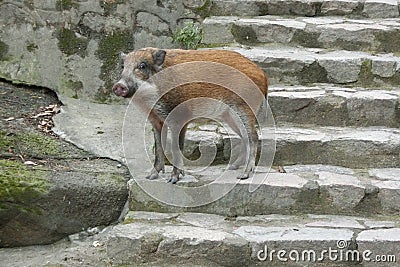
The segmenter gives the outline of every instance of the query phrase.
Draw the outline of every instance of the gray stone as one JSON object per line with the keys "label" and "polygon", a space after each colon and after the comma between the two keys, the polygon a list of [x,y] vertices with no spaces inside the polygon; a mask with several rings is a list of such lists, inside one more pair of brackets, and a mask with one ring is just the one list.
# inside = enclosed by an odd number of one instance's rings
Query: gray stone
{"label": "gray stone", "polygon": [[[55,126],[53,131],[66,140],[73,143],[79,147],[96,155],[122,161],[124,157],[124,153],[121,140],[124,115],[127,107],[123,105],[112,105],[96,104],[82,100],[78,100],[70,98],[62,98],[63,105],[60,113],[55,116],[54,120]],[[80,118],[78,124],[76,118]]]}
{"label": "gray stone", "polygon": [[[262,243],[274,241],[289,241],[293,242],[297,241],[301,241],[305,242],[327,240],[335,241],[340,240],[351,240],[354,231],[347,229],[335,229],[313,228],[301,228],[295,227],[291,228],[287,227],[273,227],[251,226],[242,226],[232,232],[242,237],[251,242]],[[305,246],[308,244],[304,244]]]}
{"label": "gray stone", "polygon": [[248,49],[229,47],[223,48],[236,51],[247,57],[261,66],[268,75],[271,84],[280,84],[285,83],[290,84],[340,82],[344,83],[352,81],[361,83],[373,81],[380,85],[387,84],[388,81],[395,81],[397,73],[389,78],[379,79],[379,76],[372,75],[368,72],[360,75],[362,63],[364,64],[390,60],[394,62],[400,61],[399,57],[393,56],[374,56],[370,54],[361,52],[341,51],[329,52],[331,51],[320,49],[304,49],[281,46],[270,46],[261,48],[257,47]]}
{"label": "gray stone", "polygon": [[355,124],[359,123],[359,125],[365,126],[367,120],[369,125],[379,125],[381,122],[386,121],[388,126],[396,126],[396,118],[397,114],[396,107],[399,102],[399,95],[394,94],[390,92],[386,92],[378,90],[373,90],[369,91],[360,91],[355,93],[348,99],[347,104],[349,120],[350,124]]}
{"label": "gray stone", "polygon": [[[107,243],[107,255],[115,262],[120,264],[125,263],[132,263],[145,260],[154,255],[165,260],[171,258],[176,260],[176,255],[178,255],[180,260],[185,260],[196,258],[197,261],[208,260],[218,263],[227,262],[227,257],[233,258],[233,262],[237,262],[237,258],[233,257],[236,253],[248,253],[247,243],[238,237],[223,231],[211,230],[190,226],[160,226],[148,227],[148,225],[132,224],[116,226],[110,234]],[[220,258],[220,252],[230,250],[226,257]],[[242,259],[241,262],[246,261],[246,259]]]}
{"label": "gray stone", "polygon": [[323,1],[321,7],[321,14],[326,15],[349,15],[355,12],[360,5],[360,1],[356,0],[345,1],[327,0],[328,1]]}
{"label": "gray stone", "polygon": [[168,25],[164,22],[157,16],[153,14],[146,12],[139,12],[136,16],[136,20],[137,26],[138,26],[153,34],[154,35],[168,35],[170,30]]}
{"label": "gray stone", "polygon": [[[276,129],[277,143],[277,148],[275,156],[275,164],[281,165],[304,164],[321,164],[336,165],[350,167],[366,168],[371,166],[396,167],[399,163],[395,160],[400,142],[399,133],[396,129],[381,129],[372,127],[359,128],[355,129],[345,128],[324,127],[311,129],[306,129],[290,127],[280,127]],[[308,153],[304,153],[298,154],[298,151],[302,151],[306,146]],[[381,151],[385,151],[384,155]]]}
{"label": "gray stone", "polygon": [[192,213],[185,213],[180,215],[177,219],[179,221],[195,226],[207,228],[214,228],[218,227],[218,225],[224,222],[226,217],[222,216],[213,214]]}
{"label": "gray stone", "polygon": [[210,11],[212,16],[254,16],[265,15],[267,8],[268,3],[266,1],[258,0],[234,1],[230,0],[219,0],[217,1],[213,1],[212,7]]}
{"label": "gray stone", "polygon": [[385,241],[392,242],[400,242],[400,228],[393,228],[389,229],[382,229],[366,230],[359,233],[356,240],[359,242]]}
{"label": "gray stone", "polygon": [[324,55],[318,59],[318,63],[327,71],[328,79],[334,83],[344,84],[358,81],[358,77],[361,69],[362,59],[366,54],[361,54],[351,53],[343,51],[334,52],[328,53]]}
{"label": "gray stone", "polygon": [[319,177],[318,182],[320,186],[321,190],[326,190],[332,200],[332,204],[339,210],[343,210],[354,209],[360,202],[363,198],[365,189],[360,180],[354,176],[346,175],[341,175],[333,173],[325,172],[318,172]]}
{"label": "gray stone", "polygon": [[329,172],[339,174],[351,175],[355,172],[351,169],[338,166],[334,166],[326,165],[318,164],[320,165],[301,165],[285,166],[285,170],[289,173],[298,173],[305,172],[309,173],[322,172]]}
{"label": "gray stone", "polygon": [[[250,16],[273,15],[282,15],[313,16],[325,15],[332,16],[368,16],[368,13],[362,12],[364,1],[356,0],[345,1],[343,0],[316,0],[312,1],[298,0],[270,0],[266,1],[258,0],[238,0],[234,1],[230,0],[214,0],[211,10],[211,15],[218,16]],[[374,1],[376,3],[369,3],[370,7],[367,7],[374,16],[383,18],[390,17],[396,17],[400,16],[390,7],[395,4],[393,1],[385,3],[388,5],[386,8],[385,4]],[[380,5],[384,7],[386,11],[390,11],[390,13],[384,13],[378,9]]]}
{"label": "gray stone", "polygon": [[334,229],[314,228],[292,227],[273,227],[251,226],[242,226],[232,232],[240,236],[252,244],[252,257],[256,259],[263,251],[266,255],[270,255],[269,252],[273,250],[277,251],[284,249],[287,253],[292,250],[302,251],[304,250],[311,251],[309,250],[320,251],[322,247],[326,248],[330,247],[335,248],[338,240],[343,240],[346,244],[350,244],[353,235],[353,231],[346,229]]}
{"label": "gray stone", "polygon": [[400,15],[399,12],[398,4],[397,0],[366,0],[364,4],[363,14],[364,14],[369,17],[374,18],[386,18],[397,17]]}
{"label": "gray stone", "polygon": [[364,229],[366,228],[355,219],[351,218],[337,216],[335,219],[335,217],[331,217],[327,218],[327,220],[316,221],[304,224],[308,227],[331,228],[339,228],[360,229]]}
{"label": "gray stone", "polygon": [[274,114],[274,119],[278,124],[287,122],[299,124],[307,123],[312,124],[334,126],[377,126],[398,127],[399,122],[396,118],[398,101],[399,101],[400,93],[396,90],[389,91],[383,90],[367,90],[360,88],[355,88],[350,90],[346,88],[326,86],[312,86],[314,87],[273,85],[269,88],[268,101]]}
{"label": "gray stone", "polygon": [[233,17],[220,17],[216,18],[210,17],[212,18],[206,18],[203,24],[203,37],[202,42],[206,44],[219,43],[219,44],[230,43],[234,42],[234,37],[231,32],[231,26],[237,18]]}
{"label": "gray stone", "polygon": [[385,169],[373,169],[369,170],[369,174],[370,176],[380,180],[385,180],[400,181],[400,168],[387,168]]}
{"label": "gray stone", "polygon": [[400,210],[400,191],[399,193],[400,185],[400,181],[393,181],[389,180],[387,181],[383,181],[373,182],[373,185],[377,186],[379,189],[378,197],[382,206],[382,209],[386,212],[394,214],[399,214]]}
{"label": "gray stone", "polygon": [[371,229],[388,228],[394,228],[396,226],[395,222],[391,221],[383,221],[369,220],[365,220],[364,222],[365,226],[366,226]]}
{"label": "gray stone", "polygon": [[389,56],[387,59],[383,57],[379,60],[376,60],[372,62],[372,73],[381,77],[387,78],[388,77],[392,77],[395,73],[398,67],[399,63],[395,61],[393,61]]}
{"label": "gray stone", "polygon": [[268,14],[273,15],[291,15],[308,16],[312,16],[316,15],[317,11],[317,5],[314,4],[318,1],[297,0],[293,1],[277,0],[269,0],[268,3]]}
{"label": "gray stone", "polygon": [[[385,43],[388,38],[395,38],[400,27],[400,23],[395,19],[387,19],[383,21],[376,19],[352,19],[333,17],[296,18],[292,19],[283,17],[273,16],[260,16],[252,18],[220,17],[213,17],[205,19],[203,23],[205,27],[204,32],[206,37],[205,44],[218,44],[221,37],[229,35],[229,33],[233,34],[234,40],[229,40],[242,44],[269,43],[290,44],[294,46],[298,45],[306,47],[316,47],[347,50],[370,50],[386,52],[394,52],[399,49],[398,45],[395,43],[389,45]],[[285,1],[277,1],[281,3]]]}
{"label": "gray stone", "polygon": [[377,262],[381,262],[378,264],[381,266],[399,266],[396,262],[396,258],[398,255],[398,248],[400,241],[400,228],[392,228],[390,229],[381,229],[367,230],[363,231],[356,236],[356,241],[358,245],[358,250],[363,253],[366,257],[364,258],[365,266],[376,266]]}
{"label": "gray stone", "polygon": [[125,217],[125,223],[130,223],[140,221],[159,221],[170,220],[179,216],[179,214],[177,213],[159,213],[155,212],[137,211],[130,211]]}
{"label": "gray stone", "polygon": [[214,132],[202,131],[194,131],[188,131],[186,135],[185,140],[184,154],[188,156],[189,159],[192,159],[193,155],[198,148],[202,156],[198,159],[190,161],[190,165],[205,165],[208,163],[212,163],[215,157],[218,150],[222,150],[223,145],[223,141],[222,136]]}

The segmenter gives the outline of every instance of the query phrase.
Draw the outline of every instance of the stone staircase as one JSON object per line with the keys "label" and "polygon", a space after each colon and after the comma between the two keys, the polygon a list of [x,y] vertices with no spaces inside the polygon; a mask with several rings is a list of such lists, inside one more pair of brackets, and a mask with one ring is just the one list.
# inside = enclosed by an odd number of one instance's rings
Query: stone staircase
{"label": "stone staircase", "polygon": [[[269,102],[276,121],[276,152],[272,169],[258,167],[256,176],[266,176],[257,180],[258,190],[249,192],[249,180],[237,182],[234,172],[227,171],[224,165],[211,166],[205,170],[195,166],[187,166],[187,176],[175,186],[162,180],[149,181],[140,176],[130,183],[129,213],[124,224],[113,229],[107,242],[108,256],[117,263],[152,262],[157,266],[167,265],[171,262],[196,263],[200,266],[343,266],[358,264],[364,266],[400,266],[400,73],[400,4],[395,0],[326,0],[213,0],[210,16],[203,21],[204,44],[210,47],[237,51],[258,64],[270,78]],[[234,188],[216,201],[205,205],[189,207],[171,206],[156,200],[143,191],[143,187],[152,188],[171,200],[178,197],[177,188],[189,188],[210,183],[210,193],[228,188]],[[226,163],[232,142],[218,125],[190,128],[185,153],[189,158],[198,154],[196,147],[200,144],[217,147],[217,163]],[[323,257],[324,261],[296,260],[295,253],[310,250],[318,252],[331,249],[351,254],[371,251],[370,256],[351,260]],[[277,258],[262,260],[268,246],[269,252],[278,250],[293,251],[294,259],[285,254],[286,261]],[[197,195],[187,192],[181,198],[197,200]],[[216,178],[222,173],[226,175],[221,179]]]}

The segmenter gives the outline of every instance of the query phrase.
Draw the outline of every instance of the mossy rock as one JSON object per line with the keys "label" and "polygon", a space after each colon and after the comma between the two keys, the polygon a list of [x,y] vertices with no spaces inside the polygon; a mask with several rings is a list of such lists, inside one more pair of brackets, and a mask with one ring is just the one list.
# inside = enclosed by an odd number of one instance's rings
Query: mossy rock
{"label": "mossy rock", "polygon": [[199,7],[194,9],[193,11],[197,14],[202,18],[210,17],[211,15],[212,1],[210,0],[205,0],[202,6]]}
{"label": "mossy rock", "polygon": [[[104,88],[111,88],[113,84],[118,78],[120,74],[119,58],[120,52],[128,52],[134,49],[132,32],[127,30],[128,31],[117,31],[111,34],[107,34],[100,39],[99,46],[97,53],[97,57],[102,60],[100,79],[105,80]],[[100,88],[96,96],[96,101],[102,102],[106,102],[109,96],[103,92],[103,88]]]}
{"label": "mossy rock", "polygon": [[0,42],[0,61],[3,61],[7,59],[8,47],[9,46],[5,43],[1,41]]}
{"label": "mossy rock", "polygon": [[5,160],[0,160],[0,247],[8,247],[32,245],[49,244],[61,239],[73,233],[79,232],[86,228],[110,224],[116,222],[123,208],[128,196],[125,171],[115,167],[115,174],[112,170],[99,173],[99,170],[108,169],[113,162],[106,160],[94,160],[82,167],[79,161],[75,162],[68,161],[68,171],[63,167],[64,161],[54,162],[59,169],[50,169],[40,166],[27,166],[20,162]]}
{"label": "mossy rock", "polygon": [[64,54],[68,55],[72,55],[76,54],[82,56],[80,57],[85,57],[87,53],[87,48],[89,41],[88,39],[82,36],[78,36],[74,31],[69,29],[63,28],[64,29],[60,29],[56,32],[56,36],[59,42],[58,43],[59,48]]}
{"label": "mossy rock", "polygon": [[116,12],[118,4],[123,4],[127,2],[126,0],[110,0],[108,1],[102,1],[100,2],[100,6],[103,8],[104,12],[105,15],[108,16]]}
{"label": "mossy rock", "polygon": [[10,210],[16,209],[21,212],[30,212],[39,213],[41,212],[39,208],[34,206],[34,203],[44,195],[48,193],[49,185],[47,179],[45,178],[46,174],[46,170],[37,170],[30,168],[19,162],[6,160],[0,160],[0,214]]}
{"label": "mossy rock", "polygon": [[60,11],[69,10],[73,8],[78,8],[79,6],[79,5],[78,1],[74,0],[57,0],[56,3],[56,10]]}
{"label": "mossy rock", "polygon": [[53,156],[64,156],[60,145],[57,141],[50,137],[33,132],[22,133],[12,134],[14,133],[9,134],[3,131],[0,131],[0,153],[7,153],[11,149],[23,155],[30,156],[40,157]]}

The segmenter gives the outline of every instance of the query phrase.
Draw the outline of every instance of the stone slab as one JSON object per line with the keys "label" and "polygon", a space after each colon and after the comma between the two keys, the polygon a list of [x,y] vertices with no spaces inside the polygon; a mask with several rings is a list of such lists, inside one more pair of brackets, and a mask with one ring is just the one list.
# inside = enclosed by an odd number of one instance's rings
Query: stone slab
{"label": "stone slab", "polygon": [[355,0],[315,0],[311,1],[303,0],[266,0],[238,0],[234,1],[230,0],[214,0],[211,10],[211,15],[216,16],[233,16],[231,15],[241,16],[283,15],[312,16],[347,16],[351,17],[355,16],[372,17],[378,18],[399,17],[399,13],[392,7],[397,6],[396,0],[387,1],[379,1],[373,0],[369,1]]}
{"label": "stone slab", "polygon": [[[198,173],[196,177],[199,182],[191,184],[188,190],[192,190],[189,195],[195,196],[199,194],[207,198],[214,197],[216,192],[229,192],[212,201],[202,205],[193,202],[190,206],[184,205],[185,194],[182,198],[179,191],[186,188],[172,186],[164,181],[156,180],[150,181],[144,180],[140,181],[141,188],[133,179],[129,184],[130,190],[130,210],[143,210],[157,212],[195,212],[176,219],[197,226],[204,224],[216,226],[225,223],[220,216],[212,216],[202,217],[197,213],[210,213],[228,216],[241,216],[240,221],[246,221],[247,216],[253,216],[261,214],[279,213],[289,215],[298,213],[341,214],[361,214],[375,213],[392,215],[400,213],[400,189],[398,185],[382,184],[374,179],[367,179],[362,172],[352,171],[352,174],[332,173],[334,169],[332,165],[327,171],[315,170],[309,168],[307,172],[277,173],[269,173],[265,180],[258,179],[254,182],[250,179],[237,183],[234,173],[231,175],[227,174],[224,180],[215,180],[224,173],[224,168],[214,169],[213,175]],[[315,220],[312,226],[319,227],[324,225],[334,227],[335,218],[322,217]],[[349,220],[341,223],[347,227],[357,229],[361,227],[359,221]],[[169,199],[160,199],[163,195],[154,195],[146,189],[154,187],[165,194]],[[256,221],[267,222],[273,221],[277,218],[269,218],[260,215],[255,217]],[[174,202],[174,207],[165,203],[179,198],[180,202]],[[253,193],[248,190],[250,185],[257,188]],[[186,165],[186,171],[190,173],[190,167]],[[258,171],[258,176],[266,174]],[[202,187],[207,184],[207,189]]]}
{"label": "stone slab", "polygon": [[[265,44],[276,43],[295,46],[327,48],[330,49],[373,51],[390,53],[398,51],[400,47],[396,42],[388,44],[387,40],[398,39],[400,26],[400,18],[384,19],[352,19],[337,17],[313,17],[309,18],[303,17],[290,18],[275,16],[259,16],[251,18],[223,17],[211,17],[204,20],[204,30],[206,38],[202,41],[206,44],[231,43],[235,42],[244,45]],[[397,9],[397,17],[399,16],[397,5],[391,7]],[[389,16],[394,16],[387,12],[383,11]],[[220,30],[213,29],[214,25]],[[224,38],[229,35],[229,39]]]}
{"label": "stone slab", "polygon": [[364,4],[364,7],[362,12],[366,17],[377,18],[384,18],[397,17],[400,15],[399,12],[399,5],[397,0],[366,0]]}
{"label": "stone slab", "polygon": [[[355,229],[348,222],[359,222],[362,226],[368,222],[377,223],[382,222],[383,217],[372,216],[304,215],[287,215],[277,214],[250,216],[243,220],[221,216],[225,223],[193,226],[190,222],[177,221],[175,217],[190,218],[194,215],[198,218],[211,218],[213,214],[173,213],[155,213],[140,211],[142,212],[129,212],[127,220],[122,224],[110,226],[90,234],[88,230],[75,234],[71,238],[80,237],[72,242],[62,241],[52,245],[0,249],[0,260],[4,266],[79,266],[83,264],[89,266],[124,265],[144,267],[149,266],[196,266],[280,266],[284,265],[303,266],[345,266],[354,264],[351,259],[347,260],[345,255],[362,257],[364,251],[371,249],[371,256],[391,254],[391,249],[398,245],[395,239],[399,234],[396,227],[397,217],[385,217],[387,224],[392,223],[385,231],[370,231],[368,227]],[[307,226],[322,220],[336,221],[338,225],[317,227]],[[323,250],[331,250],[331,258],[326,258],[322,263],[318,260]],[[359,266],[377,266],[376,262],[370,263],[360,260]],[[399,266],[397,262],[390,262],[390,266]],[[343,258],[338,258],[341,252],[350,254],[343,254]],[[129,219],[134,217],[141,219],[133,221]]]}
{"label": "stone slab", "polygon": [[[374,55],[366,52],[348,51],[331,51],[318,48],[296,48],[283,45],[277,46],[273,45],[264,47],[222,47],[218,49],[227,49],[236,51],[240,53],[256,63],[264,70],[269,78],[270,84],[293,84],[328,83],[356,85],[362,85],[362,87],[383,86],[397,86],[396,77],[400,71],[400,58],[391,54],[379,55]],[[389,69],[372,72],[372,65],[383,62],[392,64],[392,68]]]}
{"label": "stone slab", "polygon": [[376,126],[399,127],[400,122],[397,118],[400,91],[396,89],[391,90],[373,89],[367,90],[363,88],[345,88],[328,84],[322,84],[315,86],[295,86],[275,85],[269,86],[268,102],[273,112],[275,121],[279,124],[286,123],[284,122],[303,124],[313,124],[325,126]]}
{"label": "stone slab", "polygon": [[377,266],[378,263],[380,267],[381,266],[398,266],[399,254],[398,250],[400,243],[400,228],[392,228],[388,229],[381,229],[365,230],[358,234],[356,241],[358,245],[358,249],[363,252],[366,257],[364,260],[364,266]]}

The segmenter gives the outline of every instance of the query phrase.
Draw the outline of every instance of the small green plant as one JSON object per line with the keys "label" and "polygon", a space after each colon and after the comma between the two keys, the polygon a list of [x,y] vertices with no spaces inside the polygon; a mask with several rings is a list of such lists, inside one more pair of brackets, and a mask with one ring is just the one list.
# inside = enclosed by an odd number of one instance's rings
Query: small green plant
{"label": "small green plant", "polygon": [[184,27],[176,31],[174,35],[173,36],[173,41],[181,47],[185,49],[197,49],[200,44],[202,40],[202,30],[199,26],[192,22],[187,22]]}

